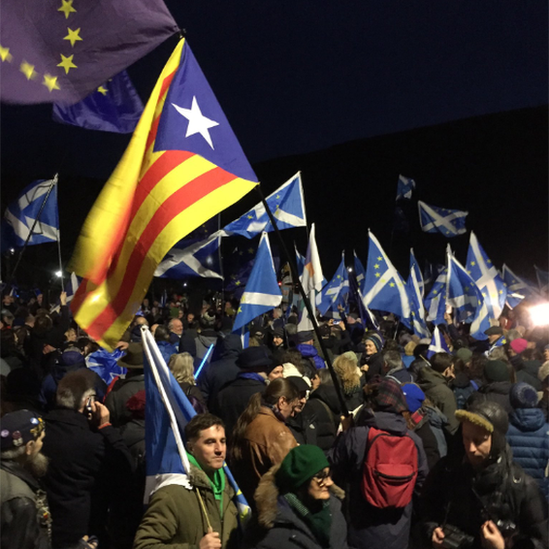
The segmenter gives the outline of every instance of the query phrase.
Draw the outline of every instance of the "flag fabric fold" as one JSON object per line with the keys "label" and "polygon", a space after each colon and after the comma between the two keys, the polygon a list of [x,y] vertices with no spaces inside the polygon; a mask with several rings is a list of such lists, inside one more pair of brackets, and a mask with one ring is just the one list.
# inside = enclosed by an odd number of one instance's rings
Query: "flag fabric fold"
{"label": "flag fabric fold", "polygon": [[[2,225],[2,251],[12,248],[18,248],[24,245],[32,229],[32,234],[29,239],[28,245],[35,245],[57,241],[59,237],[59,221],[57,195],[57,176],[50,180],[39,180],[32,183],[23,190],[17,199],[6,208]],[[39,214],[38,222],[33,226]]]}
{"label": "flag fabric fold", "polygon": [[[278,230],[307,226],[303,190],[300,171],[265,199],[277,222]],[[223,231],[229,236],[234,235],[240,235],[250,239],[262,232],[272,232],[274,229],[262,201],[253,208],[236,220],[224,227]]]}
{"label": "flag fabric fold", "polygon": [[435,327],[431,341],[426,354],[426,358],[429,359],[435,354],[441,352],[450,354],[450,351],[443,335],[440,331],[438,327]]}
{"label": "flag fabric fold", "polygon": [[421,271],[415,257],[413,249],[410,249],[410,272],[407,284],[410,302],[411,313],[410,322],[414,333],[421,338],[430,337],[430,332],[427,328],[423,300],[424,285]]}
{"label": "flag fabric fold", "polygon": [[323,317],[330,310],[337,313],[339,305],[346,309],[350,290],[349,285],[349,278],[347,269],[345,265],[345,259],[343,253],[342,258],[337,270],[330,282],[323,287],[316,300],[316,306]]}
{"label": "flag fabric fold", "polygon": [[414,179],[399,175],[397,186],[397,190],[396,201],[403,200],[403,199],[408,200],[412,199],[412,194],[416,187],[416,183]]}
{"label": "flag fabric fold", "polygon": [[233,327],[233,332],[237,332],[256,317],[273,309],[281,303],[282,299],[282,293],[278,284],[277,278],[268,237],[267,233],[263,233],[261,237],[254,265],[244,292],[241,297],[239,306]]}
{"label": "flag fabric fold", "polygon": [[466,233],[465,225],[468,212],[454,209],[447,209],[429,205],[422,201],[418,201],[419,216],[421,229],[425,232],[430,233],[436,233],[438,232],[449,238]]}
{"label": "flag fabric fold", "polygon": [[74,272],[85,278],[72,305],[77,323],[104,347],[113,348],[139,308],[157,267],[172,247],[183,237],[241,198],[257,184],[257,179],[210,88],[187,43],[182,38],[165,66],[123,157],[95,203],[82,229],[72,261]]}
{"label": "flag fabric fold", "polygon": [[434,323],[435,327],[446,322],[444,317],[446,310],[446,293],[447,273],[447,269],[445,266],[437,277],[431,289],[424,301],[426,313],[426,320]]}
{"label": "flag fabric fold", "polygon": [[365,278],[366,272],[364,266],[358,257],[355,250],[353,251],[354,257],[354,271],[356,280],[358,287],[362,293],[364,292]]}
{"label": "flag fabric fold", "polygon": [[529,284],[519,277],[515,275],[505,263],[502,268],[502,277],[507,289],[507,297],[506,304],[512,309],[516,307],[522,300],[531,295],[532,290]]}

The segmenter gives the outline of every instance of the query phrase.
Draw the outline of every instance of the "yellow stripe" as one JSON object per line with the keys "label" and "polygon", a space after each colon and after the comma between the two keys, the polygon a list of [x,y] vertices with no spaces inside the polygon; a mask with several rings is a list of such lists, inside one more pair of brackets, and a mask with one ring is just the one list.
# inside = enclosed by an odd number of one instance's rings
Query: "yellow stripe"
{"label": "yellow stripe", "polygon": [[105,266],[104,250],[106,242],[112,241],[112,232],[117,220],[125,213],[131,202],[138,180],[144,157],[146,144],[151,125],[153,121],[163,80],[178,67],[184,42],[183,38],[177,45],[165,66],[148,101],[141,118],[133,134],[131,141],[122,158],[97,199],[82,228],[69,268],[78,274],[95,281],[100,277]]}

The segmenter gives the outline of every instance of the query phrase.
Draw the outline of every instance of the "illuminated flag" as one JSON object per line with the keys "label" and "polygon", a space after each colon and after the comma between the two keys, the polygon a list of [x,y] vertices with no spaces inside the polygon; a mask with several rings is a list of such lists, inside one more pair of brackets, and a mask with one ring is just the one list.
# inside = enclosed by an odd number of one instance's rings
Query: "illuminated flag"
{"label": "illuminated flag", "polygon": [[532,287],[522,279],[514,274],[508,266],[504,264],[502,268],[502,274],[504,282],[507,288],[507,298],[506,303],[511,309],[516,307],[525,297],[529,297],[532,293]]}
{"label": "illuminated flag", "polygon": [[83,227],[72,262],[76,273],[85,278],[72,304],[77,323],[104,347],[114,347],[140,306],[157,267],[172,247],[183,237],[241,198],[257,184],[257,179],[210,88],[188,45],[181,40],[164,68],[123,157],[98,198]]}
{"label": "illuminated flag", "polygon": [[450,351],[443,335],[439,329],[437,325],[434,330],[432,338],[426,354],[426,358],[429,359],[436,353],[446,353],[450,354]]}
{"label": "illuminated flag", "polygon": [[426,320],[433,322],[436,326],[446,322],[444,318],[446,310],[446,294],[447,272],[447,268],[444,266],[441,272],[436,279],[429,293],[425,299],[425,309],[427,313]]}
{"label": "illuminated flag", "polygon": [[164,41],[178,31],[178,27],[162,0],[98,0],[94,1],[78,0],[65,0],[37,2],[33,0],[3,0],[0,27],[0,57],[2,72],[0,83],[0,99],[5,102],[28,104],[32,103],[59,102],[73,104],[83,99],[114,76],[154,49]]}
{"label": "illuminated flag", "polygon": [[430,233],[434,233],[438,232],[447,237],[452,237],[466,233],[465,223],[468,212],[452,209],[447,209],[429,205],[419,200],[418,202],[421,229],[425,232]]}
{"label": "illuminated flag", "polygon": [[330,310],[337,313],[339,304],[346,309],[350,290],[348,272],[345,263],[344,255],[342,254],[341,262],[331,281],[325,285],[316,300],[316,305],[318,309],[323,316]]}

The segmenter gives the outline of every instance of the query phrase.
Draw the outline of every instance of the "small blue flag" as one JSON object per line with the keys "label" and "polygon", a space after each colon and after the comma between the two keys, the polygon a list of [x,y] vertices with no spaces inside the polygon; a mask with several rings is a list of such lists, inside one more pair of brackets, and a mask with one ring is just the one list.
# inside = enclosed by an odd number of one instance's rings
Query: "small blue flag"
{"label": "small blue flag", "polygon": [[426,358],[429,359],[435,354],[441,352],[450,354],[450,351],[443,335],[440,331],[438,327],[435,327],[431,341],[426,354]]}
{"label": "small blue flag", "polygon": [[396,201],[404,199],[411,200],[413,191],[416,187],[416,183],[413,179],[406,177],[402,175],[399,175],[397,186],[397,190]]}
{"label": "small blue flag", "polygon": [[356,281],[361,292],[363,293],[364,291],[365,282],[366,278],[365,279],[366,272],[364,267],[362,263],[354,250],[354,270]]}
{"label": "small blue flag", "polygon": [[59,237],[59,221],[57,199],[57,175],[51,180],[39,180],[26,187],[15,202],[11,203],[5,211],[2,229],[2,250],[24,246],[26,240],[45,201],[45,205],[29,239],[28,245],[35,245],[45,243],[56,242]]}
{"label": "small blue flag", "polygon": [[447,273],[447,269],[445,266],[442,271],[438,276],[435,281],[428,296],[425,298],[426,320],[433,322],[437,326],[446,322],[444,318],[446,310],[446,293]]}
{"label": "small blue flag", "polygon": [[[267,197],[266,201],[269,207],[277,221],[278,230],[307,226],[303,191],[300,171],[295,176],[286,182],[273,193]],[[252,209],[236,220],[224,227],[223,231],[228,235],[239,235],[252,238],[264,231],[269,233],[274,230],[263,203],[259,203]]]}
{"label": "small blue flag", "polygon": [[264,232],[261,237],[254,265],[244,292],[242,296],[233,327],[233,332],[237,332],[256,317],[277,307],[282,302],[282,294],[277,279],[269,241],[267,234]]}
{"label": "small blue flag", "polygon": [[305,266],[305,262],[306,260],[305,256],[301,255],[297,249],[297,248],[294,244],[296,257],[297,271],[298,276],[300,277],[303,275],[303,271]]}
{"label": "small blue flag", "polygon": [[118,360],[124,356],[125,352],[117,348],[112,352],[108,352],[107,350],[100,348],[99,350],[89,354],[86,358],[86,364],[89,369],[97,373],[108,387],[115,378],[122,375],[126,375],[127,369],[118,365]]}
{"label": "small blue flag", "polygon": [[504,264],[502,270],[503,281],[507,288],[507,305],[512,309],[516,307],[521,301],[532,294],[532,289],[530,285],[522,279],[514,274],[508,266]]}
{"label": "small blue flag", "polygon": [[373,309],[393,313],[399,317],[401,321],[406,327],[410,327],[409,319],[411,315],[411,309],[406,284],[385,253],[376,237],[369,230],[369,244],[365,286],[365,294],[363,300],[364,306]]}
{"label": "small blue flag", "polygon": [[449,238],[466,233],[465,223],[468,212],[457,210],[447,209],[429,205],[421,201],[418,201],[419,212],[421,229],[425,232],[430,233],[434,233],[438,232]]}
{"label": "small blue flag", "polygon": [[330,310],[338,313],[338,305],[347,308],[349,293],[349,281],[348,272],[345,263],[344,255],[342,253],[342,260],[331,281],[326,285],[322,289],[316,300],[316,305],[318,309],[323,316]]}
{"label": "small blue flag", "polygon": [[[68,306],[71,303],[81,282],[82,278],[77,276],[73,271],[69,278],[68,284],[66,284],[64,289],[66,293],[66,302]],[[60,300],[56,305],[50,312],[60,312]]]}
{"label": "small blue flag", "polygon": [[227,260],[227,266],[225,270],[227,283],[224,289],[229,292],[235,292],[240,291],[244,288],[248,281],[253,268],[257,251],[257,244],[246,242],[247,246],[236,246],[232,253]]}
{"label": "small blue flag", "polygon": [[112,78],[77,104],[67,105],[60,103],[53,103],[53,120],[57,122],[77,126],[86,129],[120,133],[132,133],[136,126],[143,112],[143,104],[132,83],[125,70]]}
{"label": "small blue flag", "polygon": [[413,249],[410,249],[410,272],[407,284],[409,294],[411,310],[411,316],[410,323],[415,334],[422,338],[429,337],[430,333],[426,325],[425,312],[423,301],[424,284],[422,275],[414,254]]}

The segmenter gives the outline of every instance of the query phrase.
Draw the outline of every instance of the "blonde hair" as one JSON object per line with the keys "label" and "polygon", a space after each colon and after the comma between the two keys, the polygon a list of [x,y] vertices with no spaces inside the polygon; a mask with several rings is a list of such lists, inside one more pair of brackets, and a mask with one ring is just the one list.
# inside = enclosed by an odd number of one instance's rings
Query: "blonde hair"
{"label": "blonde hair", "polygon": [[348,392],[355,388],[360,386],[360,375],[357,368],[357,363],[345,355],[340,355],[334,360],[333,365],[335,371],[342,382],[344,391]]}
{"label": "blonde hair", "polygon": [[180,383],[189,383],[195,386],[194,371],[194,363],[193,358],[190,353],[186,352],[171,355],[168,365],[177,382]]}

